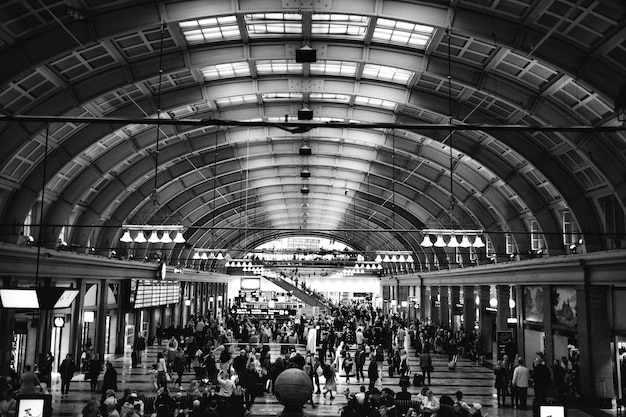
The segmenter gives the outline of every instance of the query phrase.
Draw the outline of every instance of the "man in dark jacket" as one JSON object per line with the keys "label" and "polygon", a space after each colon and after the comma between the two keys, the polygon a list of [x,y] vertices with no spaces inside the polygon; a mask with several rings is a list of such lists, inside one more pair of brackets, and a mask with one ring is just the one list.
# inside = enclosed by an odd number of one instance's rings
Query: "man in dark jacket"
{"label": "man in dark jacket", "polygon": [[540,357],[536,357],[534,361],[534,370],[533,374],[534,384],[535,398],[538,403],[545,403],[547,400],[547,396],[551,386],[552,382],[551,373],[549,369],[545,364]]}
{"label": "man in dark jacket", "polygon": [[370,392],[374,389],[375,384],[379,377],[378,370],[377,362],[376,362],[374,353],[370,356],[370,361],[367,372],[369,380],[369,390]]}
{"label": "man in dark jacket", "polygon": [[62,396],[67,395],[69,390],[70,383],[76,369],[76,367],[71,354],[68,353],[65,358],[60,365],[59,370],[62,384],[61,389]]}

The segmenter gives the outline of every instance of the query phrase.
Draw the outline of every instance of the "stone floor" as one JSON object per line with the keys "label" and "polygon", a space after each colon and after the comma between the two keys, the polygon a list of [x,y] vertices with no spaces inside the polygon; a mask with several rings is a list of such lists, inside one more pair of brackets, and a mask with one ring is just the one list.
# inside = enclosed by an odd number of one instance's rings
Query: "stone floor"
{"label": "stone floor", "polygon": [[[487,366],[480,365],[463,359],[459,360],[456,371],[447,370],[447,358],[443,355],[433,355],[435,369],[430,386],[437,397],[445,394],[453,396],[457,390],[462,390],[466,402],[479,402],[483,407],[483,416],[496,417],[531,417],[533,411],[497,406],[492,370]],[[153,395],[148,369],[155,360],[160,347],[149,347],[139,367],[131,368],[130,355],[111,355],[106,359],[112,362],[118,373],[118,385],[120,392],[125,388],[130,387],[145,395]],[[60,384],[53,384],[50,390],[52,397],[53,415],[66,417],[80,416],[84,405],[93,396],[100,399],[100,393],[90,393],[90,382],[85,382],[82,375],[76,375],[71,383],[69,395],[62,397],[60,393]],[[314,395],[314,400],[318,406],[314,408],[307,404],[304,411],[310,416],[339,416],[341,408],[348,403],[344,395],[337,395],[333,401],[320,395]],[[283,408],[270,393],[256,399],[251,416],[276,416]],[[590,415],[597,417],[608,417],[617,415],[615,410],[582,410],[570,408],[567,417],[586,417]],[[343,392],[346,388],[356,392],[360,386],[353,377],[350,384],[345,384],[345,376],[339,376],[338,381],[338,392]],[[383,377],[383,386],[399,391],[399,377]],[[193,372],[187,372],[182,380],[184,389],[193,378]],[[276,346],[272,346],[272,359],[278,356],[280,349]],[[412,369],[417,369],[417,359],[410,355]],[[408,389],[415,396],[421,388],[412,386]],[[528,404],[532,403],[533,394],[530,389]],[[171,391],[176,395],[176,388]]]}

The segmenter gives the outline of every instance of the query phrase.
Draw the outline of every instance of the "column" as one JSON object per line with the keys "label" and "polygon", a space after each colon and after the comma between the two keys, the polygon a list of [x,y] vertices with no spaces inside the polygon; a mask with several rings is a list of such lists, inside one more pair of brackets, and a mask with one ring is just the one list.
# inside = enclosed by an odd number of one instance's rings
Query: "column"
{"label": "column", "polygon": [[436,324],[440,319],[439,310],[440,312],[440,307],[438,307],[439,303],[439,286],[431,286],[430,289],[431,293],[430,297],[431,313],[431,321]]}
{"label": "column", "polygon": [[478,290],[479,300],[480,300],[479,309],[480,342],[485,355],[489,358],[493,350],[492,345],[492,318],[487,313],[486,308],[489,307],[490,295],[490,285],[480,285]]}
{"label": "column", "polygon": [[439,315],[440,325],[450,327],[450,314],[449,291],[449,286],[439,286],[439,292],[440,304]]}
{"label": "column", "polygon": [[107,307],[108,289],[109,281],[105,279],[100,281],[98,284],[98,298],[99,298],[96,315],[95,322],[96,327],[95,331],[94,352],[100,353],[102,359],[104,359],[106,334],[106,323]]}
{"label": "column", "polygon": [[507,318],[509,315],[509,307],[510,289],[509,285],[496,285],[497,295],[497,307],[496,326],[497,330],[502,331],[508,330],[507,323]]}
{"label": "column", "polygon": [[421,322],[424,322],[428,316],[427,317],[426,304],[427,297],[426,292],[426,287],[421,283],[420,282],[419,291],[419,317],[418,317]]}
{"label": "column", "polygon": [[[553,312],[551,287],[548,285],[542,286],[544,295],[544,318],[543,323],[545,335],[544,340],[545,343],[544,348],[544,352],[546,363],[550,367],[554,357],[554,344],[552,328],[553,320],[552,321]],[[526,352],[527,356],[530,353],[533,355],[533,360],[537,356],[535,352]],[[532,363],[528,361],[527,366],[532,370]]]}
{"label": "column", "polygon": [[432,319],[432,308],[430,300],[431,298],[431,287],[424,287],[424,298],[422,298],[421,303],[421,310],[423,311],[422,316],[423,314],[423,321],[425,322]]}
{"label": "column", "polygon": [[460,313],[457,309],[457,305],[461,304],[460,301],[460,286],[456,285],[450,287],[451,298],[450,303],[452,307],[451,321],[452,325],[452,332],[455,333],[460,330],[460,318],[459,313]]}
{"label": "column", "polygon": [[475,293],[474,295],[475,287],[471,286],[464,285],[463,288],[464,296],[463,313],[465,333],[468,335],[472,333],[476,320],[476,316]]}
{"label": "column", "polygon": [[613,379],[613,360],[610,344],[611,337],[608,320],[609,315],[608,306],[608,286],[587,285],[576,287],[577,301],[578,332],[580,367],[579,388],[583,397],[600,398],[610,398],[615,397]]}

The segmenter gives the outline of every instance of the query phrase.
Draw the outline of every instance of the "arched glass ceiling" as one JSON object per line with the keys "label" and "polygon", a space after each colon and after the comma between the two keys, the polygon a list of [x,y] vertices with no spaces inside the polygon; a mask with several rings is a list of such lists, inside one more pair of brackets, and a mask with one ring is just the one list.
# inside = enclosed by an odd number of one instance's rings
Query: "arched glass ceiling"
{"label": "arched glass ceiling", "polygon": [[[83,20],[75,20],[65,12],[71,5],[60,0],[47,10],[17,0],[0,8],[8,16],[2,27],[1,57],[7,58],[20,48],[22,60],[6,59],[0,74],[0,102],[6,114],[41,114],[76,117],[207,118],[273,122],[292,121],[304,103],[313,111],[315,121],[422,123],[448,123],[451,97],[453,123],[488,124],[616,126],[614,85],[624,85],[624,64],[619,1],[567,6],[563,14],[557,1],[540,1],[541,16],[531,13],[536,8],[508,0],[480,5],[460,0],[453,9],[427,2],[362,1],[357,6],[338,1],[316,9],[292,8],[288,2],[211,2],[211,7],[193,2],[104,2],[81,10]],[[162,217],[170,222],[181,220],[188,226],[189,245],[252,245],[266,240],[270,229],[298,229],[304,225],[299,208],[309,204],[306,227],[321,234],[346,233],[356,248],[367,238],[376,246],[404,247],[421,253],[419,228],[438,226],[449,205],[451,185],[464,221],[487,231],[496,251],[503,250],[504,232],[516,232],[517,247],[527,248],[529,223],[536,220],[552,253],[562,253],[560,213],[569,210],[590,251],[608,247],[598,230],[609,234],[621,226],[605,224],[606,207],[623,214],[624,133],[456,131],[452,143],[446,130],[319,128],[293,135],[275,127],[194,128],[174,125],[161,126],[158,157],[155,148],[156,127],[131,122],[122,124],[50,123],[1,123],[0,134],[6,151],[0,165],[3,214],[11,222],[22,222],[40,196],[45,145],[47,138],[46,216],[49,225],[70,225],[72,239],[83,244],[95,224],[100,247],[114,246],[121,230],[114,228],[149,209],[156,179]],[[308,43],[318,51],[316,63],[296,63],[295,50]],[[312,157],[303,158],[297,152],[304,143],[313,149]],[[307,181],[298,175],[305,168],[312,174]],[[47,229],[51,241],[60,228]],[[300,193],[305,184],[310,192],[306,197]]]}

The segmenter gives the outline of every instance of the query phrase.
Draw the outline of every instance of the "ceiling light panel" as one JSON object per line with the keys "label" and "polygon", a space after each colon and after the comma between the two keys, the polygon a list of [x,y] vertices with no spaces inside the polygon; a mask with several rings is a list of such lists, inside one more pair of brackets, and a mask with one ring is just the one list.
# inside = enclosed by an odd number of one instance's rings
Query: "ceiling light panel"
{"label": "ceiling light panel", "polygon": [[319,62],[310,64],[310,73],[313,75],[330,75],[350,77],[355,77],[357,70],[357,62],[339,61],[323,61]]}
{"label": "ceiling light panel", "polygon": [[302,34],[302,14],[280,13],[257,13],[255,14],[248,14],[244,15],[244,20],[249,37],[258,37],[270,35],[279,35]]}
{"label": "ceiling light panel", "polygon": [[434,29],[433,27],[406,22],[387,19],[377,19],[372,39],[373,41],[388,42],[399,44],[420,49],[425,49],[431,39]]}
{"label": "ceiling light panel", "polygon": [[250,70],[249,66],[247,62],[236,62],[234,63],[228,63],[215,65],[206,67],[201,69],[202,74],[207,81],[227,78],[242,77],[250,76]]}
{"label": "ceiling light panel", "polygon": [[235,16],[223,16],[214,18],[200,19],[180,22],[179,27],[188,44],[193,44],[206,43],[231,39],[241,38],[241,34]]}
{"label": "ceiling light panel", "polygon": [[315,35],[342,36],[355,37],[353,38],[364,39],[370,21],[369,17],[357,15],[335,14],[314,14],[312,17],[312,23],[311,32]]}
{"label": "ceiling light panel", "polygon": [[369,64],[365,64],[362,77],[384,81],[388,81],[403,84],[407,84],[415,74],[414,72],[401,69],[400,68]]}

